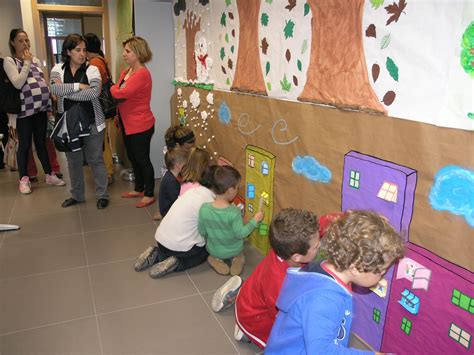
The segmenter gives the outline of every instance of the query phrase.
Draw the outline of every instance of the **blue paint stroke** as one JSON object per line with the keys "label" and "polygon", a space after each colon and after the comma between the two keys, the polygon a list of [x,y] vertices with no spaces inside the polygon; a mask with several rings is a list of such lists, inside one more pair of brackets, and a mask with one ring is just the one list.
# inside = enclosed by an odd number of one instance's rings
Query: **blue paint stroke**
{"label": "blue paint stroke", "polygon": [[293,160],[292,165],[293,171],[298,174],[302,175],[308,179],[325,183],[329,183],[331,180],[331,173],[329,169],[322,165],[314,158],[310,156],[306,156],[302,157],[298,156]]}
{"label": "blue paint stroke", "polygon": [[224,124],[229,124],[231,120],[231,112],[229,108],[226,103],[227,102],[222,102],[220,106],[218,111],[219,121]]}
{"label": "blue paint stroke", "polygon": [[434,210],[443,210],[448,211],[453,214],[463,216],[471,227],[474,227],[474,171],[456,166],[447,166],[438,171],[434,179],[434,183],[429,194],[429,200]]}

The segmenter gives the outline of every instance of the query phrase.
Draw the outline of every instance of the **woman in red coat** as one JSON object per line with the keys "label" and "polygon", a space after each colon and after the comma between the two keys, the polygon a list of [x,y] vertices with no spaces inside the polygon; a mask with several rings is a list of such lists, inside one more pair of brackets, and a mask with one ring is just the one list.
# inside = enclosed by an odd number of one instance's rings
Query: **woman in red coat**
{"label": "woman in red coat", "polygon": [[150,106],[152,87],[152,76],[144,64],[152,59],[152,53],[146,41],[142,37],[134,36],[123,42],[123,58],[128,67],[122,72],[118,81],[111,89],[111,93],[118,101],[119,122],[122,128],[127,155],[132,165],[135,176],[135,187],[133,191],[123,193],[121,197],[128,198],[141,197],[141,199],[135,206],[140,208],[148,206],[155,202],[154,191],[154,170],[150,158],[150,144],[154,129],[155,119],[151,111]]}

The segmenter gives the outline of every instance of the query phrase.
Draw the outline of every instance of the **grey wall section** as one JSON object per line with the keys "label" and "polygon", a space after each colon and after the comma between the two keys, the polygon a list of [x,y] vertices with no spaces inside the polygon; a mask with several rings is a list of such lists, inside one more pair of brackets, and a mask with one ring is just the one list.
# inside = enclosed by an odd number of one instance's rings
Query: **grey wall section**
{"label": "grey wall section", "polygon": [[140,36],[146,39],[150,46],[153,53],[153,60],[147,66],[151,72],[153,79],[153,87],[151,108],[156,118],[155,133],[152,139],[151,146],[151,160],[155,169],[155,177],[161,176],[161,168],[163,161],[164,133],[171,123],[170,104],[170,99],[174,91],[174,86],[171,84],[174,77],[174,29],[172,7],[171,2],[162,2],[147,0],[135,1],[135,27],[136,35]]}
{"label": "grey wall section", "polygon": [[21,12],[20,1],[16,0],[1,0],[0,3],[1,24],[0,27],[0,57],[10,56],[11,55],[8,44],[9,34],[12,28],[22,28],[22,19]]}

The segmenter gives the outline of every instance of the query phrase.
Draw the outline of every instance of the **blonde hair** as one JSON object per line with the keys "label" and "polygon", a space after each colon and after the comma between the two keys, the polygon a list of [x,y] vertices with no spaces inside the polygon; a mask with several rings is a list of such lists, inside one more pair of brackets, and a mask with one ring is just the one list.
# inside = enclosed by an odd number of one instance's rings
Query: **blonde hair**
{"label": "blonde hair", "polygon": [[123,46],[128,45],[131,50],[136,54],[138,59],[142,64],[151,61],[153,55],[151,50],[146,40],[141,37],[137,36],[133,36],[123,42]]}
{"label": "blonde hair", "polygon": [[196,147],[191,150],[186,164],[183,168],[182,173],[183,183],[190,182],[198,182],[201,178],[204,172],[209,165],[210,157],[209,153],[205,150],[201,148]]}
{"label": "blonde hair", "polygon": [[374,212],[368,211],[351,211],[331,225],[325,235],[324,242],[324,249],[327,255],[328,262],[333,265],[337,271],[345,271],[354,266],[360,272],[366,273],[367,272],[380,273],[397,259],[402,257],[404,253],[404,247],[400,236],[388,222],[387,219]]}

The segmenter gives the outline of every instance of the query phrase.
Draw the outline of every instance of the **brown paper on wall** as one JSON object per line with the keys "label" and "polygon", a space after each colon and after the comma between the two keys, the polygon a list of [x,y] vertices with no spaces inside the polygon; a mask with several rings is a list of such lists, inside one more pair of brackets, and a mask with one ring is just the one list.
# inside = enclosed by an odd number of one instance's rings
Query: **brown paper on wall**
{"label": "brown paper on wall", "polygon": [[[206,144],[211,154],[215,152],[231,161],[241,173],[245,175],[245,146],[250,144],[263,148],[276,155],[276,169],[274,191],[274,213],[285,207],[305,208],[313,211],[319,215],[341,209],[341,182],[345,153],[353,150],[415,169],[418,173],[414,210],[410,231],[410,241],[456,264],[473,272],[474,230],[466,222],[463,217],[432,209],[428,197],[435,173],[446,165],[456,165],[470,169],[474,169],[474,132],[436,127],[428,124],[359,112],[344,111],[328,107],[279,100],[243,94],[214,91],[214,116],[209,122],[207,137],[214,134],[216,139],[208,143],[198,136],[197,144]],[[292,161],[297,156],[311,155],[332,172],[332,180],[327,184],[312,181],[292,171]],[[229,124],[220,123],[217,113],[222,101],[231,109],[232,118]],[[274,135],[277,141],[286,142],[298,137],[293,143],[286,145],[276,144],[272,136],[272,127],[279,119],[284,119],[289,127],[281,132],[282,125],[275,128]],[[177,122],[176,94],[172,100],[173,119]],[[187,99],[194,88],[182,87],[183,97]],[[247,127],[239,127],[239,119],[248,115]],[[252,135],[241,134],[250,131],[259,127]],[[199,90],[202,99],[208,91]],[[241,195],[245,191],[241,185]]]}

